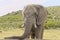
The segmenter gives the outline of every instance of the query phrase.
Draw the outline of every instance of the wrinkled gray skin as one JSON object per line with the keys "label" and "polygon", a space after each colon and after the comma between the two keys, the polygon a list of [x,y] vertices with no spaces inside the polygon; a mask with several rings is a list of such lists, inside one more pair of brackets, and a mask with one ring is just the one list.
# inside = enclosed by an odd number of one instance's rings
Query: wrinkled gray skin
{"label": "wrinkled gray skin", "polygon": [[27,5],[23,10],[24,17],[25,21],[24,19],[25,23],[24,22],[25,30],[25,31],[23,35],[18,37],[14,36],[15,37],[8,37],[6,38],[15,39],[21,39],[21,40],[26,38],[30,36],[31,34],[31,38],[33,38],[34,40],[34,38],[38,39],[42,39],[43,37],[44,26],[42,25],[44,25],[47,14],[47,11],[43,6],[39,5]]}

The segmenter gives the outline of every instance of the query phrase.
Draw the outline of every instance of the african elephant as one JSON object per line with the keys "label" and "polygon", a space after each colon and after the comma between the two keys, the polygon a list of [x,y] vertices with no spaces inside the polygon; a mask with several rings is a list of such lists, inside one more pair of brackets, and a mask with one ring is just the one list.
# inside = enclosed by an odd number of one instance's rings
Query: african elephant
{"label": "african elephant", "polygon": [[44,7],[40,5],[36,5],[32,4],[33,5],[28,5],[24,7],[23,12],[22,12],[24,16],[24,23],[25,31],[23,35],[18,37],[14,36],[15,37],[10,37],[8,38],[17,39],[24,39],[30,36],[31,34],[31,38],[33,38],[34,40],[34,38],[38,39],[42,39],[43,37],[44,25],[47,15],[47,11]]}

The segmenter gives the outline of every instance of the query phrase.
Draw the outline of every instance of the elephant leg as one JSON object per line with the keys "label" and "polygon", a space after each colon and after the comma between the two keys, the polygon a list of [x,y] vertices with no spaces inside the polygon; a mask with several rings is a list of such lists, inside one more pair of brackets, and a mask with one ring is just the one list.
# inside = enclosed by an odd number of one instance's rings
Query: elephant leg
{"label": "elephant leg", "polygon": [[31,30],[31,38],[34,39],[35,37],[35,28],[33,24],[33,28]]}
{"label": "elephant leg", "polygon": [[37,26],[35,34],[37,39],[42,40],[43,36],[44,27],[42,25],[38,25],[38,28]]}
{"label": "elephant leg", "polygon": [[28,38],[34,39],[35,37],[35,28],[36,27],[32,26],[30,34],[27,38],[30,39]]}
{"label": "elephant leg", "polygon": [[34,39],[35,37],[35,33],[32,32],[31,34],[31,38]]}

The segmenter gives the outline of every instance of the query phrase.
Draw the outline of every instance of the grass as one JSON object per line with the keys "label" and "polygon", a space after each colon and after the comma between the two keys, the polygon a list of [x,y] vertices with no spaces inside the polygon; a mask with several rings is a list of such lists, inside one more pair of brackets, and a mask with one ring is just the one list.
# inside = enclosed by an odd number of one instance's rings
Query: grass
{"label": "grass", "polygon": [[0,34],[0,39],[3,39],[5,37],[16,36],[21,36],[22,35],[24,31],[20,29],[12,29],[14,30],[2,31]]}
{"label": "grass", "polygon": [[44,31],[44,35],[43,38],[46,39],[60,39],[60,30],[58,29],[48,29],[50,30],[46,30]]}
{"label": "grass", "polygon": [[[58,29],[50,29],[46,30],[45,28],[43,38],[46,39],[53,39],[51,40],[56,39],[54,40],[59,39],[60,39],[60,30]],[[0,39],[3,39],[5,37],[16,36],[20,36],[25,32],[21,29],[15,29],[11,30],[5,31],[0,32]]]}

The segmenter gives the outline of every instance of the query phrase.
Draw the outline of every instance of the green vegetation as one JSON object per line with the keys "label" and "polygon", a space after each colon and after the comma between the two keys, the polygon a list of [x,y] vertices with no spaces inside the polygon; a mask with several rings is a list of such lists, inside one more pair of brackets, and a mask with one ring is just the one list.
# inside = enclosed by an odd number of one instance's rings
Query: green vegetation
{"label": "green vegetation", "polygon": [[9,29],[10,30],[14,28],[18,28],[23,24],[23,20],[22,11],[20,9],[19,11],[10,13],[1,17],[0,18],[0,30],[5,30]]}
{"label": "green vegetation", "polygon": [[52,28],[56,29],[54,28],[60,28],[60,6],[52,6],[54,7],[49,7],[47,8],[48,12],[47,21],[46,19],[45,28],[47,29]]}
{"label": "green vegetation", "polygon": [[[18,11],[9,13],[6,15],[0,17],[0,30],[10,30],[14,28],[20,28],[23,23],[23,19],[22,12],[21,10]],[[45,25],[46,30],[47,29],[54,28],[52,29],[60,28],[60,6],[54,6],[52,7],[47,7],[48,13],[47,19]]]}

